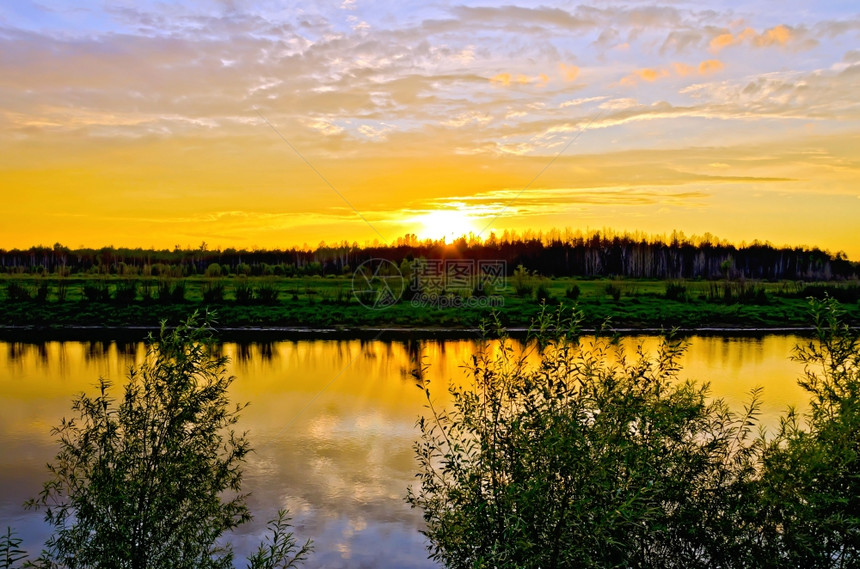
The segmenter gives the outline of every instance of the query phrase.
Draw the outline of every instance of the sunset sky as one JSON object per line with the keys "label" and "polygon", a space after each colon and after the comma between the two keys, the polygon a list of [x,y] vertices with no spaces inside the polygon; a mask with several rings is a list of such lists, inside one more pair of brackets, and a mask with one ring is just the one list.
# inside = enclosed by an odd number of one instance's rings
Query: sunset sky
{"label": "sunset sky", "polygon": [[12,2],[0,4],[0,135],[1,249],[59,242],[69,246],[139,246],[280,247],[325,242],[391,240],[408,232],[429,238],[471,231],[486,237],[491,231],[560,228],[716,235],[736,242],[765,239],[778,245],[816,245],[860,260],[860,14],[856,2],[686,2],[508,3],[369,1],[266,3],[191,1],[180,7],[160,2]]}

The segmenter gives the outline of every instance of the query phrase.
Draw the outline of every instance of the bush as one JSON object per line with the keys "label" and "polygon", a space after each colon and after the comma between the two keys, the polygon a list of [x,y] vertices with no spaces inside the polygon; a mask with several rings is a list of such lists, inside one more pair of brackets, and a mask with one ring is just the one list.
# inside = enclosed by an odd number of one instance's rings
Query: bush
{"label": "bush", "polygon": [[225,285],[221,282],[214,282],[210,281],[205,283],[203,290],[203,301],[207,304],[213,304],[222,303],[224,299]]}
{"label": "bush", "polygon": [[[226,394],[233,378],[226,374],[226,358],[213,355],[208,322],[198,323],[196,313],[187,322],[170,332],[163,325],[158,343],[150,342],[144,362],[131,370],[121,399],[113,399],[110,381],[100,378],[96,396],[81,394],[74,402],[75,419],[65,420],[54,430],[61,448],[50,468],[51,477],[38,498],[28,502],[31,507],[43,509],[53,532],[36,567],[233,567],[231,546],[222,542],[222,534],[251,519],[241,488],[243,460],[251,449],[246,438],[232,430],[244,405],[231,406]],[[289,531],[285,512],[270,526],[272,536],[250,560],[252,567],[290,567],[307,556],[310,542],[298,547]],[[3,543],[18,546],[8,538]]]}
{"label": "bush", "polygon": [[183,303],[185,300],[186,285],[184,280],[171,280],[166,279],[158,281],[157,294],[157,300],[163,304],[172,304]]}
{"label": "bush", "polygon": [[7,299],[11,301],[28,301],[33,299],[33,294],[30,288],[23,285],[17,282],[12,281],[7,284],[6,291]]}
{"label": "bush", "polygon": [[512,276],[513,285],[516,295],[522,297],[527,297],[531,295],[534,289],[532,281],[532,277],[527,269],[520,264],[515,270]]}
{"label": "bush", "polygon": [[235,286],[235,299],[238,304],[249,304],[253,302],[254,298],[254,290],[247,281],[243,279]]}
{"label": "bush", "polygon": [[618,287],[611,283],[606,285],[605,290],[606,294],[612,297],[614,301],[619,301],[622,292],[620,287]]}
{"label": "bush", "polygon": [[144,302],[151,302],[155,299],[155,295],[158,288],[154,280],[152,279],[143,279],[140,284],[141,284],[140,291],[141,297]]}
{"label": "bush", "polygon": [[816,283],[816,284],[805,285],[794,295],[800,298],[815,298],[821,300],[828,298],[832,298],[844,303],[860,301],[860,285],[855,283],[849,283],[841,285]]}
{"label": "bush", "polygon": [[83,285],[82,293],[85,299],[90,302],[106,302],[110,300],[110,292],[107,285],[103,280],[98,282],[88,282]]}
{"label": "bush", "polygon": [[62,302],[66,300],[68,289],[68,282],[63,278],[59,278],[56,282],[57,301]]}
{"label": "bush", "polygon": [[744,559],[748,541],[744,521],[746,501],[755,473],[756,444],[748,442],[758,407],[756,390],[743,415],[733,415],[720,400],[710,401],[706,388],[678,380],[678,360],[684,349],[680,341],[666,339],[654,359],[639,351],[631,361],[611,340],[596,338],[589,349],[581,349],[577,329],[582,317],[578,312],[565,319],[560,312],[552,319],[545,312],[534,328],[541,331],[521,355],[504,335],[496,349],[485,342],[471,359],[469,384],[451,388],[452,406],[447,412],[435,408],[429,387],[423,385],[431,414],[418,420],[421,437],[415,447],[421,487],[408,493],[407,502],[423,510],[431,558],[451,568],[654,567],[725,567],[728,560]]}
{"label": "bush", "polygon": [[5,534],[0,534],[0,568],[5,569],[10,569],[20,567],[19,562],[25,562],[27,555],[26,551],[21,549],[22,539],[15,536],[11,528],[7,528]]}
{"label": "bush", "polygon": [[762,508],[759,523],[764,529],[761,567],[857,567],[860,563],[860,402],[860,332],[843,323],[844,313],[836,299],[826,298],[822,301],[812,301],[812,311],[817,333],[812,341],[795,349],[795,359],[805,364],[805,375],[798,383],[810,394],[810,407],[803,425],[798,414],[793,409],[783,418],[778,434],[767,446],[763,459],[762,486]]}
{"label": "bush", "polygon": [[539,303],[542,302],[550,305],[553,301],[553,299],[546,284],[540,283],[535,291],[535,298]]}
{"label": "bush", "polygon": [[37,302],[43,303],[47,301],[49,290],[49,285],[48,281],[44,279],[40,281],[35,293],[34,298]]}
{"label": "bush", "polygon": [[212,262],[207,268],[203,274],[207,277],[220,277],[222,274],[222,270],[221,266],[217,263]]}
{"label": "bush", "polygon": [[259,285],[255,292],[256,300],[262,304],[272,305],[277,303],[279,295],[279,291],[275,282],[267,282]]}
{"label": "bush", "polygon": [[575,301],[580,297],[581,292],[580,288],[576,283],[567,288],[565,292],[565,298]]}
{"label": "bush", "polygon": [[116,302],[124,304],[129,304],[135,301],[137,296],[137,282],[134,280],[127,280],[117,284],[115,289],[114,298]]}
{"label": "bush", "polygon": [[670,282],[666,284],[664,296],[664,299],[685,302],[688,300],[687,287],[679,283]]}

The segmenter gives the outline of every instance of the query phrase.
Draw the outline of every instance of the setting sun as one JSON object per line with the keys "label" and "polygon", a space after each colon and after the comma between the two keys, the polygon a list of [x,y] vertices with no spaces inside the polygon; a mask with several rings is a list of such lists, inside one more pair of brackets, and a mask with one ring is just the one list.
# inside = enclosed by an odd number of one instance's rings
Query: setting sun
{"label": "setting sun", "polygon": [[459,210],[447,209],[433,211],[419,216],[413,219],[420,227],[415,234],[421,239],[445,239],[449,241],[472,233],[476,234],[483,229],[469,213]]}

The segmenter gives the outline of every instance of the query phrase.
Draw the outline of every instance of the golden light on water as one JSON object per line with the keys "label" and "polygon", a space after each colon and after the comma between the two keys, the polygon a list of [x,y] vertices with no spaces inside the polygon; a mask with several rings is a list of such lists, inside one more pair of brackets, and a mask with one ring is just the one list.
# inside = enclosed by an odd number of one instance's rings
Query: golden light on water
{"label": "golden light on water", "polygon": [[[395,553],[421,560],[426,552],[420,535],[421,515],[403,503],[405,488],[414,482],[414,450],[417,416],[427,413],[425,398],[412,373],[418,361],[430,364],[425,376],[435,403],[441,409],[449,403],[448,386],[467,382],[464,367],[477,346],[469,340],[384,342],[318,340],[222,345],[223,354],[231,359],[230,372],[238,376],[230,390],[231,401],[251,403],[240,419],[239,430],[248,430],[255,451],[249,456],[245,489],[251,492],[250,507],[261,514],[248,530],[262,532],[267,513],[286,506],[301,524],[303,535],[314,538],[321,556],[346,551],[357,557],[356,566],[398,567],[377,556]],[[48,536],[38,523],[42,513],[22,511],[21,500],[36,494],[46,476],[45,465],[57,450],[50,428],[71,415],[70,402],[79,391],[94,392],[98,376],[115,381],[114,393],[119,393],[129,366],[143,358],[143,343],[51,342],[42,344],[0,343],[0,488],[0,517],[28,530],[27,543],[38,543]],[[750,388],[764,387],[761,421],[772,431],[789,404],[804,410],[807,395],[796,385],[803,366],[787,357],[799,337],[774,335],[761,338],[693,337],[682,362],[682,377],[711,382],[711,395],[724,398],[735,411],[747,400]],[[652,355],[659,341],[654,337],[625,338],[628,354],[639,342]]]}

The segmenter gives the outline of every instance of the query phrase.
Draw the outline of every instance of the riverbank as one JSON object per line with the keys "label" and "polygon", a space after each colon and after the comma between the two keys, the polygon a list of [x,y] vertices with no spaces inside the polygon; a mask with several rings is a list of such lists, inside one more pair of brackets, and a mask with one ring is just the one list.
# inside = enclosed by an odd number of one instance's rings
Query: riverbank
{"label": "riverbank", "polygon": [[[137,338],[157,329],[161,321],[179,322],[194,310],[214,310],[220,333],[231,337],[312,338],[436,337],[478,337],[481,324],[489,320],[494,310],[507,330],[524,332],[541,311],[541,305],[533,299],[504,297],[500,306],[460,306],[440,307],[422,306],[403,301],[383,309],[368,308],[355,301],[341,303],[307,300],[286,300],[268,305],[209,304],[200,302],[165,304],[141,302],[122,305],[112,302],[70,301],[62,302],[0,301],[0,338],[12,340],[26,337],[72,339],[104,335]],[[785,333],[809,330],[808,305],[805,299],[771,298],[766,304],[719,303],[702,300],[675,301],[655,296],[642,295],[615,299],[587,298],[576,301],[565,299],[548,301],[552,305],[576,306],[584,313],[583,328],[593,330],[606,324],[612,329],[626,333],[653,333],[675,328],[687,334]],[[860,323],[860,304],[843,302],[850,323]]]}

